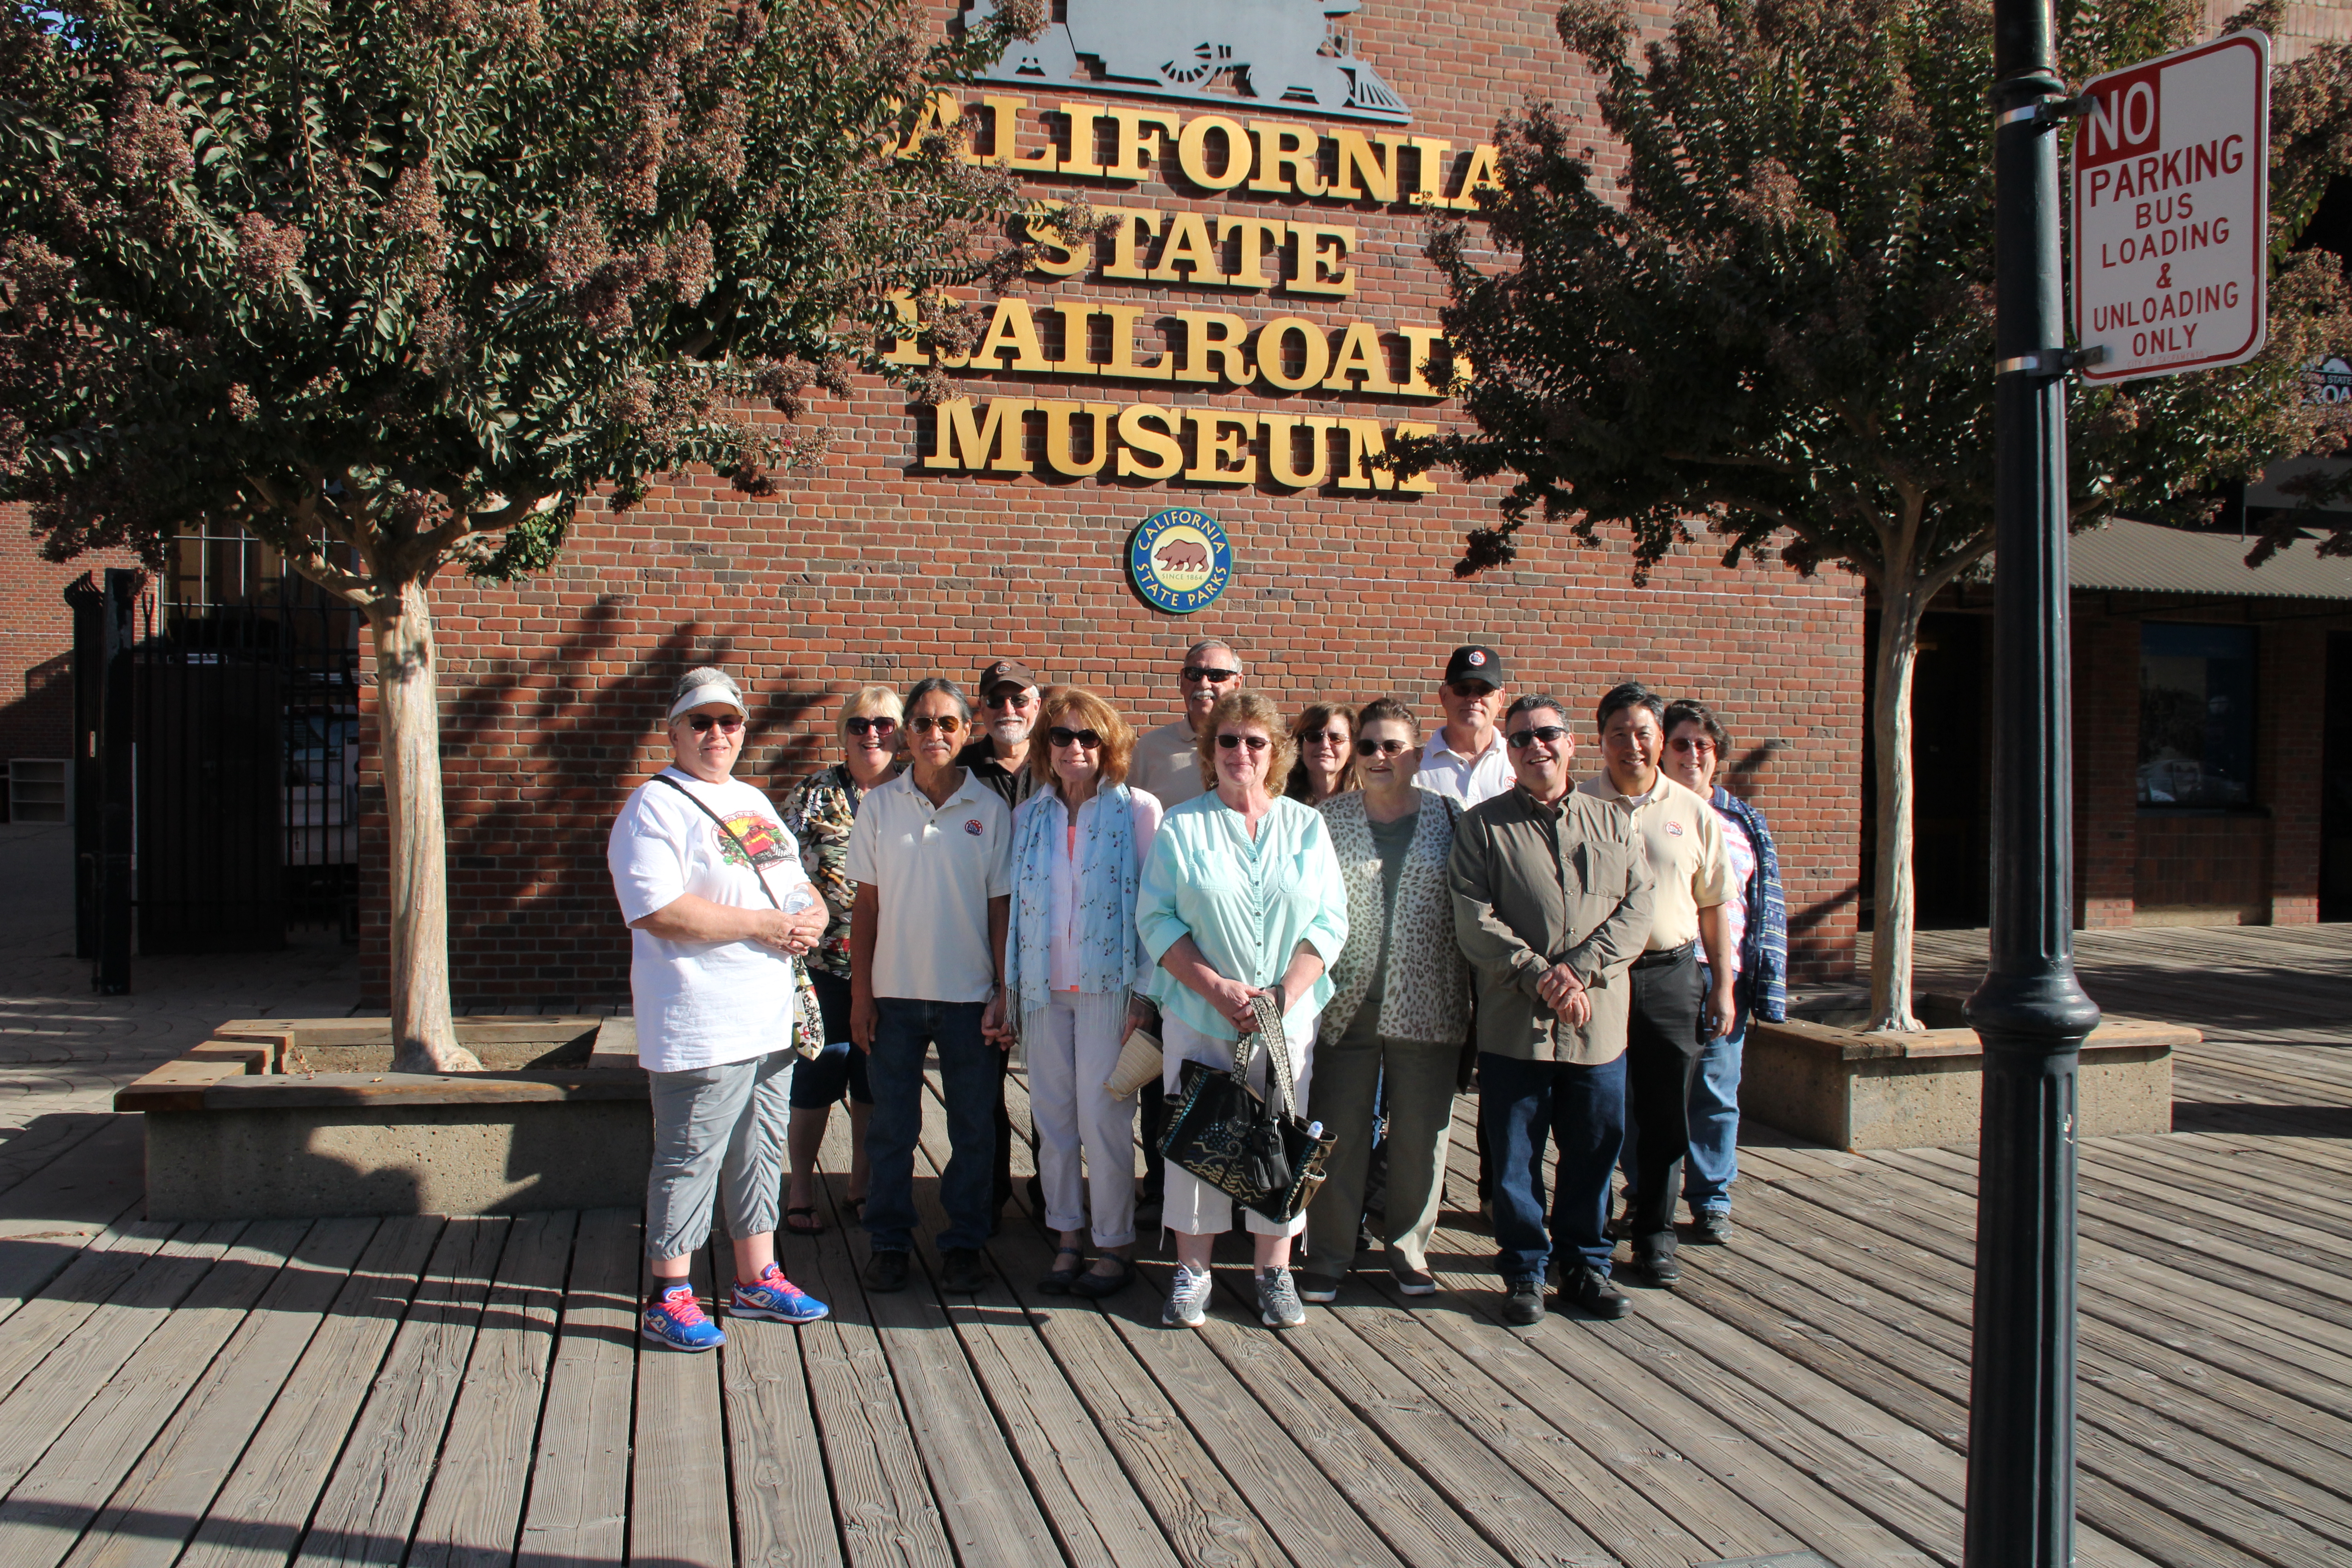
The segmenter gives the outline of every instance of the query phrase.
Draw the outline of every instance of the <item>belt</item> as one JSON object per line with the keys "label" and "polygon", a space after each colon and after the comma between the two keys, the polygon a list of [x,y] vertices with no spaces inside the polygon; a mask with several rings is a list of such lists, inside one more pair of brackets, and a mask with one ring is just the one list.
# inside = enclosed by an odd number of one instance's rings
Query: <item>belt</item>
{"label": "belt", "polygon": [[1693,955],[1697,946],[1696,941],[1693,941],[1672,949],[1646,952],[1633,962],[1632,968],[1635,970],[1668,966],[1680,963]]}

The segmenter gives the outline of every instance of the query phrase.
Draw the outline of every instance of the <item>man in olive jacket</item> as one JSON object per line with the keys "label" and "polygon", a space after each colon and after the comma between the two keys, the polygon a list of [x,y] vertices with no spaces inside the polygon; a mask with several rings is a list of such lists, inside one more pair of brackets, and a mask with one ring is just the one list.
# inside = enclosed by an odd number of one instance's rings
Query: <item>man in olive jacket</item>
{"label": "man in olive jacket", "polygon": [[[1630,1305],[1610,1280],[1612,1245],[1606,1236],[1610,1179],[1624,1136],[1630,966],[1643,950],[1653,914],[1654,884],[1643,842],[1622,811],[1574,790],[1568,769],[1575,752],[1563,703],[1550,695],[1527,694],[1510,705],[1503,727],[1515,787],[1467,811],[1455,837],[1449,869],[1458,943],[1475,972],[1481,1127],[1494,1166],[1493,1217],[1507,1322],[1525,1327],[1544,1317],[1544,1274],[1556,1245],[1562,1253],[1563,1290],[1597,1317],[1622,1318]],[[1559,1150],[1549,1223],[1547,1226],[1540,1173],[1547,1136]]]}

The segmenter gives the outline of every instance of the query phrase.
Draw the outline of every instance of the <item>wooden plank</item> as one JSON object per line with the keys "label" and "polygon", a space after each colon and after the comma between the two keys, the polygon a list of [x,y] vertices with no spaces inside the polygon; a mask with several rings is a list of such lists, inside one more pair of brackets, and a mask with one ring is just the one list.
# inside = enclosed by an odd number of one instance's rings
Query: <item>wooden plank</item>
{"label": "wooden plank", "polygon": [[608,1207],[582,1213],[540,1429],[517,1561],[518,1568],[579,1568],[583,1564],[623,1562],[625,1553],[630,1436],[633,1423],[641,1227],[636,1211]]}
{"label": "wooden plank", "polygon": [[28,1219],[46,1223],[76,1222],[95,1226],[110,1223],[143,1196],[144,1119],[107,1113],[91,1118],[100,1124],[89,1135],[59,1142],[37,1167],[0,1193],[0,1226]]}
{"label": "wooden plank", "polygon": [[[628,1523],[628,1551],[632,1563],[657,1563],[680,1568],[732,1568],[733,1554],[717,1352],[688,1352],[648,1343],[640,1347]],[[709,1248],[696,1254],[690,1275],[695,1289],[708,1301],[712,1289]],[[640,1273],[640,1294],[651,1290],[650,1275]]]}
{"label": "wooden plank", "polygon": [[433,1472],[408,1561],[411,1568],[490,1568],[511,1562],[520,1524],[557,1321],[579,1216],[577,1210],[520,1215],[513,1223],[450,1420],[447,1441]]}
{"label": "wooden plank", "polygon": [[[249,1227],[82,1408],[27,1471],[0,1510],[0,1541],[6,1541],[12,1568],[48,1568],[68,1552],[252,1306],[264,1293],[307,1230],[310,1222],[271,1222]],[[15,1447],[20,1436],[11,1417],[0,1414],[0,1443]]]}
{"label": "wooden plank", "polygon": [[280,1395],[210,1506],[182,1562],[184,1568],[237,1568],[286,1563],[301,1543],[304,1529],[404,1313],[446,1222],[439,1217],[419,1215],[386,1219],[283,1386]]}
{"label": "wooden plank", "polygon": [[68,1568],[165,1568],[174,1561],[263,1418],[379,1227],[372,1218],[317,1221],[232,1334],[100,1510],[66,1560]]}
{"label": "wooden plank", "polygon": [[302,1564],[398,1563],[406,1551],[426,1486],[441,1451],[450,1411],[457,1398],[497,1266],[513,1223],[503,1216],[466,1216],[449,1218],[419,1287],[416,1300],[396,1333],[318,1505],[298,1560]]}
{"label": "wooden plank", "polygon": [[[801,1327],[756,1320],[730,1318],[720,1367],[738,1554],[745,1568],[820,1568],[844,1561],[823,1448],[802,1358]],[[816,1283],[799,1254],[785,1254],[779,1261],[804,1289]],[[831,1297],[812,1289],[833,1309]]]}
{"label": "wooden plank", "polygon": [[36,1297],[0,1323],[0,1397],[8,1394],[99,1308],[136,1277],[149,1257],[165,1245],[179,1227],[171,1222],[131,1221],[110,1226]]}

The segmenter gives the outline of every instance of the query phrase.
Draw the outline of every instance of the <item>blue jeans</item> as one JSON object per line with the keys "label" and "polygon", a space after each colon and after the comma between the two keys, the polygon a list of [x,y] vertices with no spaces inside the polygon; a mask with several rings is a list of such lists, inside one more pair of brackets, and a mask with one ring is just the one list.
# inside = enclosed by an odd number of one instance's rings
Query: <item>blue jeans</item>
{"label": "blue jeans", "polygon": [[[1739,1127],[1738,1090],[1741,1079],[1744,1040],[1749,1019],[1745,998],[1739,1001],[1732,1032],[1703,1044],[1688,1101],[1689,1148],[1682,1193],[1694,1216],[1709,1212],[1727,1214],[1731,1206],[1729,1190],[1737,1175],[1737,1148]],[[1701,965],[1702,984],[1709,984],[1707,967]]]}
{"label": "blue jeans", "polygon": [[[1556,1247],[1563,1258],[1608,1272],[1614,1246],[1606,1237],[1610,1178],[1625,1133],[1626,1058],[1595,1066],[1524,1060],[1482,1052],[1478,1058],[1479,1115],[1493,1168],[1492,1222],[1498,1250],[1497,1271],[1507,1282],[1541,1279]],[[1542,1166],[1547,1137],[1559,1147],[1549,1231],[1542,1195]]]}
{"label": "blue jeans", "polygon": [[911,1251],[917,1215],[913,1193],[913,1154],[922,1126],[926,1047],[937,1047],[951,1152],[938,1193],[949,1223],[935,1239],[941,1249],[978,1248],[989,1237],[997,1131],[993,1117],[1004,1068],[1004,1053],[982,1035],[982,1004],[877,998],[877,1022],[867,1065],[874,1102],[866,1140],[872,1173],[863,1223],[874,1251]]}

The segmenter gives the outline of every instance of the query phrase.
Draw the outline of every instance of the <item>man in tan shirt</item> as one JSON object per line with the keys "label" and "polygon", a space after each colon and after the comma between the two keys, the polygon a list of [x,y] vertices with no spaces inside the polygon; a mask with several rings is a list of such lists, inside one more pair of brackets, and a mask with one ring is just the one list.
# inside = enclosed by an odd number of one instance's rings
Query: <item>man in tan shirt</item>
{"label": "man in tan shirt", "polygon": [[[1610,1180],[1624,1135],[1629,972],[1642,952],[1653,915],[1649,861],[1630,819],[1606,803],[1575,793],[1568,770],[1575,747],[1559,699],[1530,693],[1511,704],[1502,728],[1516,781],[1508,791],[1468,810],[1456,831],[1449,868],[1457,941],[1475,973],[1481,1130],[1493,1164],[1493,1220],[1508,1322],[1526,1327],[1544,1317],[1543,1275],[1556,1247],[1562,1256],[1564,1290],[1597,1317],[1622,1317],[1629,1303],[1609,1280],[1612,1245],[1605,1235]],[[1540,1169],[1548,1136],[1559,1148],[1549,1229]]]}
{"label": "man in tan shirt", "polygon": [[[1659,769],[1664,742],[1663,698],[1640,683],[1627,681],[1602,697],[1596,712],[1605,770],[1578,785],[1580,795],[1611,805],[1643,840],[1655,883],[1654,910],[1644,952],[1631,968],[1627,1037],[1629,1130],[1624,1147],[1629,1175],[1625,1224],[1637,1268],[1657,1285],[1671,1286],[1680,1278],[1673,1216],[1688,1146],[1687,1104],[1703,1041],[1730,1029],[1734,1013],[1728,928],[1722,907],[1736,890],[1727,849],[1711,804]],[[1698,956],[1702,944],[1715,982],[1713,994],[1703,994]]]}

